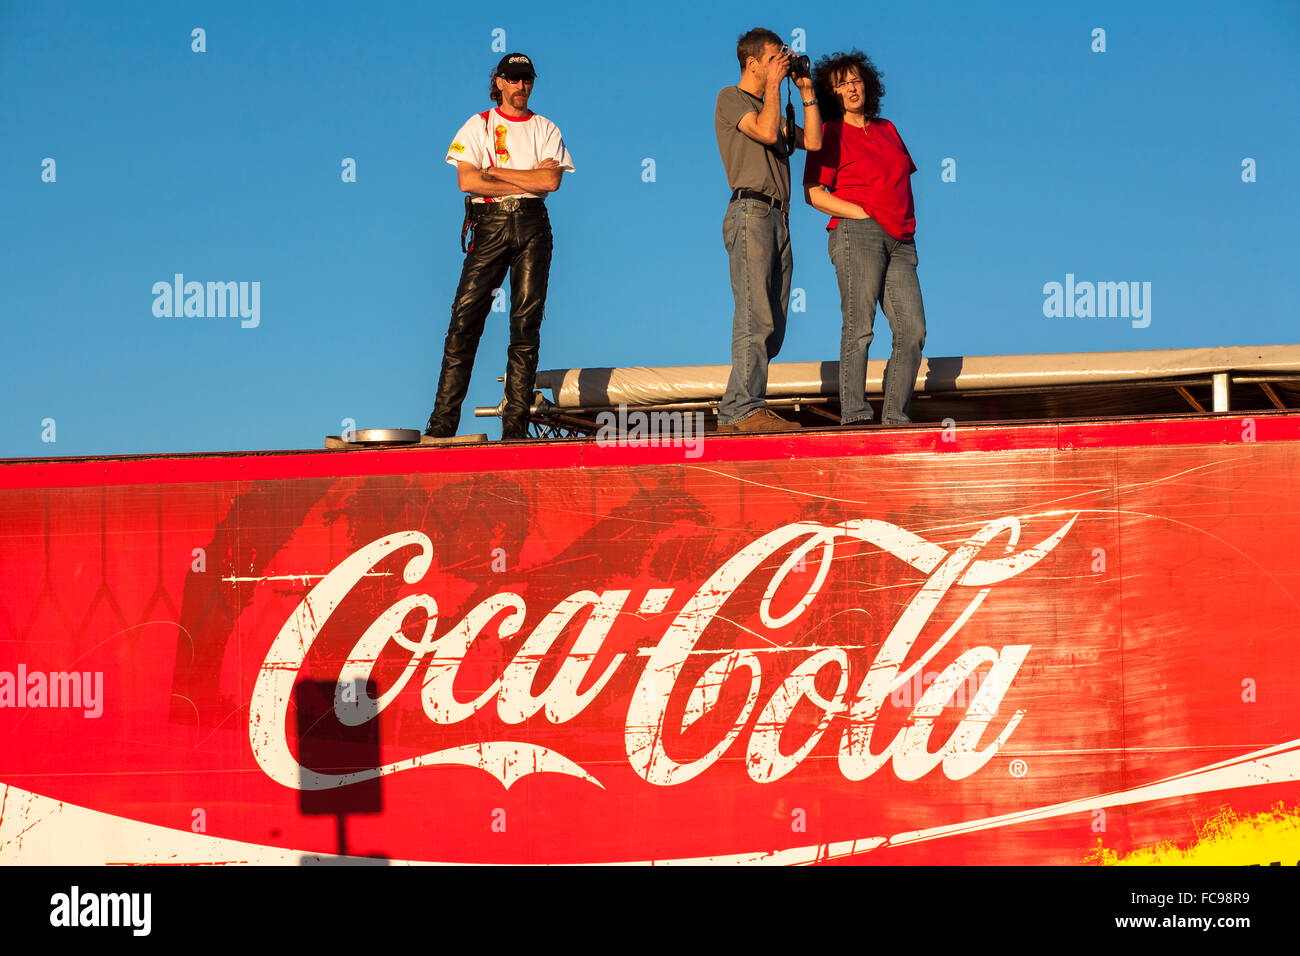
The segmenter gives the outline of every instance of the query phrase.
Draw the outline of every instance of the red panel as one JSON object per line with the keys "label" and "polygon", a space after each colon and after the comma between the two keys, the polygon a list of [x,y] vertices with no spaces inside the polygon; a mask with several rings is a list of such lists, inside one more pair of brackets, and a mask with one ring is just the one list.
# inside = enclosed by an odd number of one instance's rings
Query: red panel
{"label": "red panel", "polygon": [[[1296,794],[1294,756],[1252,756],[1300,737],[1298,681],[1300,416],[1258,416],[1249,435],[1238,418],[991,427],[885,433],[707,440],[696,459],[670,448],[606,448],[593,445],[18,464],[0,469],[0,783],[189,836],[201,808],[206,836],[319,853],[339,850],[331,809],[348,815],[349,849],[403,859],[502,862],[645,861],[771,853],[881,863],[1080,862],[1098,843],[1122,853],[1163,840],[1194,841],[1195,823],[1224,803],[1243,813]],[[93,707],[36,706],[19,672],[102,674],[102,695]],[[149,859],[145,844],[103,851]],[[1196,773],[1244,755],[1242,767]]]}

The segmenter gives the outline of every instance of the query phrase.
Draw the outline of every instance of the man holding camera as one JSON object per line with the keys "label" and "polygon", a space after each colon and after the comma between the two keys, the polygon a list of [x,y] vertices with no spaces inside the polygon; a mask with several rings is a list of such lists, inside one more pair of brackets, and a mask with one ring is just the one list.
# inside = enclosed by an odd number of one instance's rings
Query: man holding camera
{"label": "man holding camera", "polygon": [[[778,354],[785,332],[792,268],[789,234],[790,182],[789,157],[794,148],[821,149],[821,126],[807,56],[791,57],[781,38],[768,29],[754,28],[738,38],[737,55],[742,73],[739,84],[722,89],[715,106],[715,129],[720,154],[732,193],[723,224],[724,243],[729,254],[731,283],[735,302],[732,342],[732,365],[727,388],[718,410],[718,432],[788,431],[800,427],[768,410],[765,401],[769,361]],[[780,84],[790,76],[801,94],[805,127],[783,121],[780,110]]]}
{"label": "man holding camera", "polygon": [[563,172],[575,170],[556,125],[527,108],[536,75],[530,58],[517,52],[502,58],[491,77],[490,94],[497,107],[471,117],[459,130],[445,157],[457,170],[459,189],[467,195],[462,241],[466,256],[453,304],[435,405],[424,435],[435,441],[455,436],[477,348],[494,295],[509,270],[511,314],[501,438],[525,438],[532,399],[553,244],[544,196],[559,189]]}

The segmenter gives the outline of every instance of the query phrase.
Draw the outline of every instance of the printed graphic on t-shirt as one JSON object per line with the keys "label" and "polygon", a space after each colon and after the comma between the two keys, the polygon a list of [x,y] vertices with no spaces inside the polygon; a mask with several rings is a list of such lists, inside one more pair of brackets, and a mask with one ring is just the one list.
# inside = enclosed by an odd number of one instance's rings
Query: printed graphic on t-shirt
{"label": "printed graphic on t-shirt", "polygon": [[[571,172],[575,169],[557,125],[535,112],[524,118],[509,117],[494,108],[485,114],[476,114],[463,124],[448,149],[445,160],[454,167],[463,161],[481,170],[493,165],[498,168],[526,170],[536,169],[544,159],[554,159],[562,171]],[[540,198],[538,194],[522,191],[511,195],[521,198]],[[482,197],[474,197],[475,204],[490,201]]]}

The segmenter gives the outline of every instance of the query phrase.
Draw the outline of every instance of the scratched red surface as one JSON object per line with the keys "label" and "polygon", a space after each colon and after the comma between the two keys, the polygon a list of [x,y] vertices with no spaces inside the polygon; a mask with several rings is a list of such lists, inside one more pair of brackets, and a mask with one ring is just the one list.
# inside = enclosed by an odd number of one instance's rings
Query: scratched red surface
{"label": "scratched red surface", "polygon": [[[193,810],[203,808],[207,835],[312,853],[339,850],[331,808],[346,813],[349,851],[407,860],[490,862],[644,861],[744,855],[873,839],[1134,789],[1300,737],[1300,656],[1295,653],[1300,607],[1300,416],[1262,416],[1248,434],[1232,419],[970,429],[955,443],[928,429],[877,442],[860,437],[712,439],[694,460],[678,449],[514,449],[0,464],[0,670],[103,672],[102,716],[71,708],[0,706],[0,782],[74,805],[190,833]],[[341,773],[466,746],[515,741],[564,757],[584,773],[529,773],[509,786],[476,766],[423,766],[308,795],[271,778],[250,745],[253,691],[277,636],[315,585],[363,546],[407,531],[427,537],[431,567],[413,583],[401,575],[421,548],[409,543],[386,555],[348,590],[293,677],[333,685],[360,636],[391,605],[417,594],[437,603],[431,636],[441,639],[484,601],[515,594],[525,609],[517,630],[500,636],[506,613],[488,614],[454,667],[454,702],[484,701],[465,719],[435,723],[420,694],[426,665],[368,723],[345,728],[328,706],[304,727],[289,700],[282,732],[287,751],[321,773]],[[928,615],[905,663],[940,644],[933,657],[869,719],[876,754],[917,724],[916,693],[975,647],[991,654],[934,718],[926,750],[935,753],[956,733],[993,658],[1027,647],[974,750],[985,750],[1019,712],[1008,738],[970,775],[954,779],[940,763],[911,780],[889,759],[862,780],[846,777],[838,757],[855,698],[888,636],[932,576],[878,541],[840,535],[793,564],[764,612],[763,594],[803,539],[771,547],[725,595],[669,686],[661,727],[646,728],[631,718],[653,652],[712,575],[769,534],[798,522],[830,530],[868,519],[910,533],[950,557],[992,522],[1003,522],[974,558],[995,560],[1060,536],[1036,564],[992,586],[962,623],[976,587],[951,588]],[[1121,853],[1163,840],[1192,841],[1197,821],[1224,803],[1243,813],[1298,795],[1293,781],[1148,800],[1110,810],[1102,833],[1088,810],[837,856],[862,863],[1075,863],[1101,841]],[[493,689],[537,625],[572,594],[628,592],[587,668],[578,695],[615,662],[612,676],[577,714],[504,721]],[[828,664],[779,723],[778,754],[792,754],[822,726],[816,745],[783,776],[756,782],[747,752],[765,706],[804,661],[826,648],[843,648],[848,671]],[[581,611],[539,658],[531,693],[545,697],[587,618]],[[629,751],[649,728],[671,765],[706,764],[687,779],[663,779],[662,763],[639,769]],[[375,696],[398,682],[412,652],[389,642],[373,670]],[[706,670],[738,649],[758,663],[711,680]],[[402,633],[416,641],[429,614],[406,615]],[[806,607],[786,624],[771,625],[811,591]]]}

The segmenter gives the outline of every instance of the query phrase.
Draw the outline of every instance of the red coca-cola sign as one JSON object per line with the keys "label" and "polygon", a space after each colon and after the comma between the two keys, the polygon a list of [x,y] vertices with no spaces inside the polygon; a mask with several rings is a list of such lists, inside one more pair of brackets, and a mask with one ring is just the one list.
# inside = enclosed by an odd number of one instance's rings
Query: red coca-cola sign
{"label": "red coca-cola sign", "polygon": [[0,465],[1,705],[2,858],[20,862],[281,861],[340,852],[433,862],[1081,862],[1166,841],[1194,843],[1197,821],[1225,805],[1244,815],[1295,795],[1300,769],[1295,695],[1299,509],[1290,486],[1300,472],[1300,417],[1276,414],[1243,423],[1224,418],[758,438],[710,439],[689,460],[673,447],[613,448],[580,445]]}

